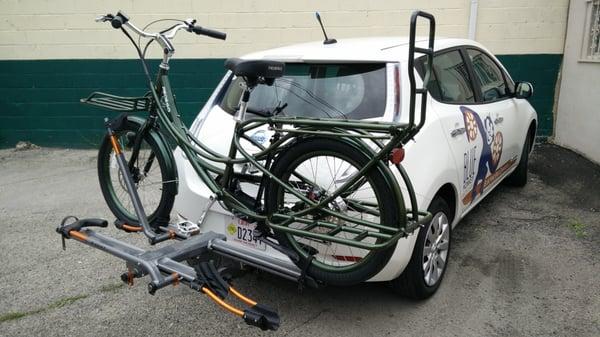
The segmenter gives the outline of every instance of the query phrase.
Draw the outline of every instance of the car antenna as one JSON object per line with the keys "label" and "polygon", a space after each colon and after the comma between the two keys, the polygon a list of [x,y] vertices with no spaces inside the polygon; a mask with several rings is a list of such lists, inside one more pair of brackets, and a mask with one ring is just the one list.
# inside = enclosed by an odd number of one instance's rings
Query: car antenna
{"label": "car antenna", "polygon": [[322,29],[325,39],[323,43],[324,44],[332,44],[337,43],[337,40],[328,38],[328,37],[324,28],[319,12],[315,12],[316,16],[317,19]]}

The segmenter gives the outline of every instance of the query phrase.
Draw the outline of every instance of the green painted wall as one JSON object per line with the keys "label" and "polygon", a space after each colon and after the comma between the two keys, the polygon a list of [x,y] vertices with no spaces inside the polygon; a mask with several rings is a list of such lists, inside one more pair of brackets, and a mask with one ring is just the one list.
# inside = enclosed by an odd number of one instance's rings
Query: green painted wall
{"label": "green painted wall", "polygon": [[[119,113],[79,103],[79,99],[87,96],[95,90],[125,96],[142,96],[147,90],[140,62],[135,60],[29,60],[27,61],[0,61],[0,147],[12,147],[20,140],[27,140],[42,146],[77,147],[96,147],[102,138],[104,117],[113,117]],[[172,60],[171,65],[171,81],[175,92],[178,105],[184,120],[189,125],[225,72],[222,59],[211,59],[207,60]],[[158,61],[150,61],[150,69],[157,69]],[[143,116],[147,113],[139,112]]]}
{"label": "green painted wall", "polygon": [[[79,99],[94,91],[101,91],[126,96],[143,95],[146,90],[140,64],[138,60],[26,60],[22,61],[0,61],[0,148],[13,147],[19,140],[26,140],[42,146],[77,147],[94,147],[98,145],[103,132],[103,119],[117,113],[79,103]],[[535,55],[504,55],[498,56],[515,80],[525,80],[534,83],[535,94],[531,101],[538,112],[540,121],[538,134],[542,136],[552,135],[552,110],[555,86],[562,55]],[[189,125],[216,85],[225,72],[222,59],[209,59],[197,60],[187,59],[171,61],[171,80],[184,121]],[[157,62],[152,60],[150,67],[156,70]]]}
{"label": "green painted wall", "polygon": [[497,55],[498,58],[507,69],[515,81],[526,81],[531,82],[534,88],[534,94],[529,101],[536,110],[538,114],[538,136],[544,138],[552,135],[554,130],[553,121],[553,110],[555,89],[562,60],[562,54],[529,54],[527,55]]}

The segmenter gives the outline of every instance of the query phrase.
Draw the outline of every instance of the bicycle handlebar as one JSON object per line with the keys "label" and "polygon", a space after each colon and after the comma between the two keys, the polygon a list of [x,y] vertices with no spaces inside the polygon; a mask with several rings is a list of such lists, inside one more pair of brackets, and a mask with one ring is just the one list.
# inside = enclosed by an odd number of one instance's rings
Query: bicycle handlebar
{"label": "bicycle handlebar", "polygon": [[189,32],[193,32],[199,35],[204,35],[213,38],[224,40],[226,39],[226,33],[221,32],[195,25],[196,20],[191,19],[183,20],[181,24],[179,24],[170,29],[170,32],[166,34],[156,33],[150,33],[138,28],[130,22],[128,16],[120,11],[115,15],[109,14],[97,18],[96,21],[101,22],[110,21],[113,28],[120,29],[124,25],[129,28],[137,34],[143,37],[156,39],[159,40],[161,35],[168,39],[173,39],[179,30],[183,29]]}
{"label": "bicycle handlebar", "polygon": [[[116,15],[108,14],[96,18],[96,22],[103,22],[110,21],[112,27],[116,29],[121,29],[133,44],[136,49],[143,66],[145,74],[149,82],[152,83],[145,57],[146,50],[150,43],[155,41],[159,44],[163,51],[163,56],[162,61],[159,67],[164,71],[169,70],[169,62],[175,52],[175,48],[171,42],[179,30],[185,30],[189,32],[193,32],[199,35],[204,35],[213,38],[224,40],[226,39],[226,34],[218,31],[201,27],[195,25],[196,20],[192,19],[182,20],[168,20],[181,22],[165,30],[155,33],[146,32],[132,24],[127,15],[119,11]],[[152,39],[146,45],[143,52],[140,48],[139,44],[134,41],[128,31],[132,31],[141,37]],[[124,29],[124,26],[130,29]],[[152,91],[152,85],[150,87]]]}
{"label": "bicycle handlebar", "polygon": [[215,30],[204,28],[203,27],[194,25],[191,29],[195,33],[199,35],[203,35],[214,38],[224,40],[226,40],[226,33],[220,32]]}

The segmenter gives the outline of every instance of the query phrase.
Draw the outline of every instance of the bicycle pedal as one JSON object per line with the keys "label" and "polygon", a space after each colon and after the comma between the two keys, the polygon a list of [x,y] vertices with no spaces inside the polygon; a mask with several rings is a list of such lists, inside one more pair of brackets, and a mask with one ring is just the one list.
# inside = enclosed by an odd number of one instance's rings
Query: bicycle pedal
{"label": "bicycle pedal", "polygon": [[170,224],[169,223],[168,228],[173,230],[179,233],[190,236],[195,235],[200,233],[200,229],[198,225],[192,222],[183,220],[185,221],[182,221],[174,224]]}

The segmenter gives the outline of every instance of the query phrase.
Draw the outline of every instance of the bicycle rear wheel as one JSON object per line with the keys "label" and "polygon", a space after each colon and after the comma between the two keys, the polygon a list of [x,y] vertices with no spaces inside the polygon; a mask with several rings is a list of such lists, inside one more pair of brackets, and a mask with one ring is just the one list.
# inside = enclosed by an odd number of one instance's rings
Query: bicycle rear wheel
{"label": "bicycle rear wheel", "polygon": [[[177,190],[177,174],[168,161],[170,157],[164,152],[169,150],[155,131],[151,130],[143,136],[139,151],[131,172],[136,188],[151,227],[157,228],[168,223]],[[112,213],[119,219],[133,225],[139,224],[134,208],[126,188],[123,176],[119,170],[114,152],[109,137],[105,136],[100,147],[98,157],[98,173],[100,185],[105,200]],[[121,130],[116,130],[115,135],[121,146],[125,159],[129,162],[132,157],[133,145],[141,123],[129,119]]]}
{"label": "bicycle rear wheel", "polygon": [[[313,201],[322,200],[335,191],[370,160],[366,155],[347,143],[337,140],[320,138],[301,142],[291,147],[278,157],[271,170],[273,174]],[[326,283],[336,285],[349,285],[365,281],[381,270],[389,260],[394,250],[395,245],[383,249],[371,250],[353,247],[342,243],[336,243],[274,231],[279,243],[297,252],[302,260],[298,264],[301,268],[310,260],[311,265],[307,268],[307,274]],[[400,227],[399,217],[404,210],[381,170],[375,167],[356,183],[331,202],[327,207],[352,218],[366,220],[379,224],[396,228]],[[270,181],[265,196],[267,214],[299,212],[306,207],[305,203],[274,181]],[[319,211],[315,211],[301,217],[305,219],[326,221],[336,224],[351,226],[363,231],[365,227]],[[332,229],[317,226],[309,231],[317,233],[326,233]],[[353,235],[346,232],[340,232],[334,236],[351,240]],[[306,223],[291,223],[289,227],[300,229],[306,227]],[[379,239],[365,238],[362,242],[375,243]]]}

